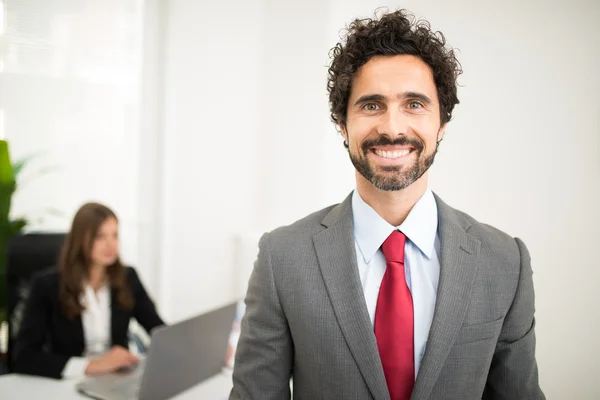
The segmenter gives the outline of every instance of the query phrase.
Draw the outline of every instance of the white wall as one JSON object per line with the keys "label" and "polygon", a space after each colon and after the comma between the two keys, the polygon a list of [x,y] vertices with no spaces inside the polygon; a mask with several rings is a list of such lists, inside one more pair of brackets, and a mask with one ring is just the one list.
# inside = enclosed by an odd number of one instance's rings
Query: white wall
{"label": "white wall", "polygon": [[258,151],[257,141],[259,125],[260,49],[260,21],[262,17],[260,5],[241,0],[230,3],[225,13],[221,4],[186,0],[164,2],[166,21],[165,27],[164,82],[163,191],[161,254],[161,303],[170,318],[179,319],[215,306],[234,298],[235,292],[234,246],[236,234],[249,231],[255,222],[257,187],[256,159]]}
{"label": "white wall", "polygon": [[161,300],[165,311],[176,320],[242,296],[254,258],[259,234],[324,206],[323,172],[328,163],[324,132],[329,131],[333,139],[337,137],[326,112],[325,79],[328,45],[324,40],[329,24],[327,4],[317,0],[292,3],[270,1],[249,3],[244,1],[233,2],[224,14],[219,6],[187,0],[166,1],[165,87],[164,146],[164,188],[165,198],[162,218],[164,224],[161,290]]}
{"label": "white wall", "polygon": [[[82,203],[93,200],[105,203],[114,209],[120,217],[123,259],[127,262],[137,265],[139,233],[142,228],[138,212],[139,153],[141,136],[139,126],[143,10],[141,0],[79,1],[38,1],[3,1],[4,29],[0,34],[0,109],[4,117],[0,133],[9,140],[14,159],[35,155],[23,172],[21,184],[14,198],[13,216],[24,215],[32,221],[29,230],[66,231],[75,212]],[[38,172],[48,168],[53,169],[44,175]]]}
{"label": "white wall", "polygon": [[259,194],[257,224],[263,230],[296,220],[324,206],[322,185],[326,182],[323,172],[329,168],[329,148],[323,145],[328,131],[333,138],[337,138],[335,131],[329,120],[327,111],[326,78],[329,44],[323,39],[327,37],[331,15],[330,4],[319,0],[306,0],[301,2],[269,1],[265,9],[262,39],[264,44],[261,57],[260,128],[259,137],[258,180]]}

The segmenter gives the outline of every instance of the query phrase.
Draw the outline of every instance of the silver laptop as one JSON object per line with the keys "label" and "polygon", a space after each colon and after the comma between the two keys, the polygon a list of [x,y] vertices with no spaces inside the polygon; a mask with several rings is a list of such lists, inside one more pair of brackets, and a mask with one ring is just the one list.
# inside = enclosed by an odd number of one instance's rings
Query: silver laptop
{"label": "silver laptop", "polygon": [[77,390],[90,397],[105,400],[160,400],[167,399],[221,372],[225,359],[228,342],[236,308],[236,302],[212,311],[169,326],[158,327],[152,331],[151,342],[147,356],[138,366],[127,371],[95,377],[87,377],[76,384]]}

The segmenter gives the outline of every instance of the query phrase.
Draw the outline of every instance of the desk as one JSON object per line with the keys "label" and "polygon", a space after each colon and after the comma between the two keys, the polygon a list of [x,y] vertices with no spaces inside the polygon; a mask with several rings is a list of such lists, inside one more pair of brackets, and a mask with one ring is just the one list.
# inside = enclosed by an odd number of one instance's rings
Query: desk
{"label": "desk", "polygon": [[[76,380],[57,380],[16,374],[0,375],[0,399],[5,400],[34,400],[41,399],[82,400],[89,398],[79,393],[75,390],[75,384]],[[226,373],[216,375],[209,379],[181,393],[173,398],[173,400],[222,400],[227,399],[232,386],[231,375]]]}

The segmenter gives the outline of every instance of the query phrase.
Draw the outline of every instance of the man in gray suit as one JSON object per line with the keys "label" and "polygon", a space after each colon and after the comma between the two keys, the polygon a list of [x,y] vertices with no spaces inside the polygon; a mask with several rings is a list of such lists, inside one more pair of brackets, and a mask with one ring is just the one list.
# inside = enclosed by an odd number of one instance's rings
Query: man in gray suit
{"label": "man in gray suit", "polygon": [[428,188],[428,172],[457,101],[456,81],[461,67],[441,34],[435,34],[426,23],[418,23],[402,9],[373,19],[355,20],[349,27],[346,38],[333,49],[328,84],[332,119],[339,127],[356,172],[356,190],[342,202],[263,236],[246,297],[246,309],[236,354],[231,399],[290,399],[290,378],[294,400],[403,399],[421,400],[428,399],[545,399],[539,384],[535,353],[534,293],[529,254],[523,242],[448,206]]}

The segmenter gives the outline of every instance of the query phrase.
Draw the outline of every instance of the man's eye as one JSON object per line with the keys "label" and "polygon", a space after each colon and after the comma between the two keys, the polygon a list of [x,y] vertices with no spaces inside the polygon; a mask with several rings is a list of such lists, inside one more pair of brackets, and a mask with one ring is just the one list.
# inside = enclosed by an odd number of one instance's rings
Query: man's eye
{"label": "man's eye", "polygon": [[423,104],[417,101],[413,101],[408,104],[409,109],[418,109],[423,108]]}
{"label": "man's eye", "polygon": [[377,104],[373,103],[368,103],[363,106],[363,108],[364,110],[369,111],[375,111],[379,110],[379,106]]}

